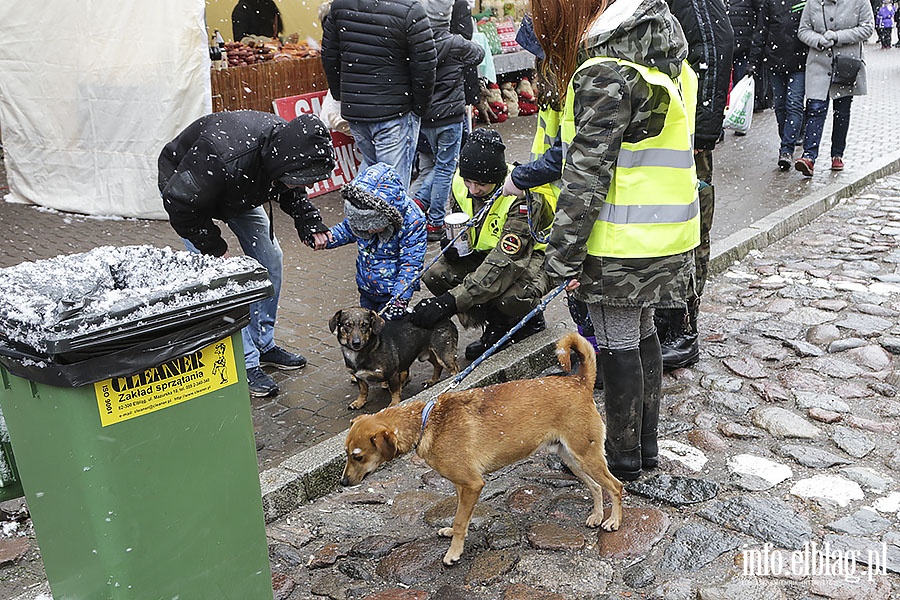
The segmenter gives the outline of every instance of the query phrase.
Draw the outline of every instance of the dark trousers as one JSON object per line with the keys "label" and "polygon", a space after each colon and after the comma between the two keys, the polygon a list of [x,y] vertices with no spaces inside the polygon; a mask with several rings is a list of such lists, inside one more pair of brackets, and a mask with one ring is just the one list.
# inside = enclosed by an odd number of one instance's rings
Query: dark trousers
{"label": "dark trousers", "polygon": [[[815,162],[819,153],[819,147],[828,110],[829,100],[808,99],[806,106],[806,128],[803,147],[803,156]],[[852,96],[846,96],[833,100],[833,124],[831,140],[831,157],[842,157],[846,147],[846,143],[849,126]]]}

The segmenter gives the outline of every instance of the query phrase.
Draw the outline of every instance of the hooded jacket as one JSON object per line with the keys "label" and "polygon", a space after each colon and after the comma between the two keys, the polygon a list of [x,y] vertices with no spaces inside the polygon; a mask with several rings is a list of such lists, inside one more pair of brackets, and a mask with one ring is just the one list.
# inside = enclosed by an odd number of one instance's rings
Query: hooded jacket
{"label": "hooded jacket", "polygon": [[290,122],[270,113],[246,110],[213,113],[196,120],[163,148],[158,160],[158,186],[172,226],[181,237],[187,239],[202,253],[217,256],[225,254],[227,245],[213,219],[224,220],[240,215],[271,200],[277,201],[283,210],[293,218],[301,239],[308,240],[311,234],[327,231],[317,210],[309,200],[303,188],[289,189],[278,179],[288,174],[296,176],[295,182],[307,185],[327,178],[334,167],[333,151],[329,134],[319,119],[311,115],[302,115]]}
{"label": "hooded jacket", "polygon": [[[641,259],[619,259],[587,255],[587,241],[608,192],[622,141],[637,142],[661,133],[668,105],[669,93],[651,87],[635,69],[609,60],[580,69],[572,79],[576,135],[567,150],[557,211],[546,252],[546,269],[555,283],[577,278],[581,284],[574,294],[579,300],[622,306],[642,306],[653,305],[672,308],[682,306],[691,285],[694,264],[692,251],[667,257]],[[581,62],[593,56],[613,57],[656,68],[673,79],[677,78],[688,53],[687,44],[681,26],[663,0],[616,0],[595,22],[586,34]]]}
{"label": "hooded jacket", "polygon": [[370,122],[375,123],[398,119],[411,111],[420,117],[424,115],[431,101],[435,83],[436,57],[430,23],[418,0],[334,0],[323,24],[322,63],[332,96],[341,103],[343,117],[349,121]]}
{"label": "hooded jacket", "polygon": [[[408,300],[419,287],[417,279],[422,271],[427,247],[426,221],[424,213],[407,195],[400,179],[393,167],[384,163],[378,163],[363,171],[346,187],[353,188],[347,192],[369,195],[368,206],[384,203],[396,210],[381,210],[379,214],[387,214],[398,216],[401,224],[398,231],[391,226],[381,234],[373,234],[355,229],[346,218],[330,229],[334,240],[326,248],[333,248],[354,242],[358,243],[358,253],[356,263],[356,280],[358,288],[371,295],[397,297],[402,300]],[[407,290],[400,294],[408,284]]]}

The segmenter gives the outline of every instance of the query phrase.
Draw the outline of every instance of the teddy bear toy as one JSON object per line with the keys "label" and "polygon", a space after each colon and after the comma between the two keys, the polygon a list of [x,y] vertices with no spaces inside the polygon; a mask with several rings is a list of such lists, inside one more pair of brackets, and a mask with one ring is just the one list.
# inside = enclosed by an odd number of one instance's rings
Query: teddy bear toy
{"label": "teddy bear toy", "polygon": [[518,111],[519,115],[526,116],[535,114],[539,111],[533,87],[528,78],[523,78],[518,84],[516,90],[518,97]]}

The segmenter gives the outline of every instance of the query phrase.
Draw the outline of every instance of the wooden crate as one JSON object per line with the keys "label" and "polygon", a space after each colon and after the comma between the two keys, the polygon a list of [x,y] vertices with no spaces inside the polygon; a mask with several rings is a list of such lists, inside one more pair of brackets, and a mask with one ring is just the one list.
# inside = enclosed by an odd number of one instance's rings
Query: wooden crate
{"label": "wooden crate", "polygon": [[310,58],[279,61],[269,61],[253,65],[241,66],[211,71],[212,105],[215,112],[227,110],[250,109],[268,112],[273,112],[272,99],[317,91],[327,89],[327,83],[319,56]]}

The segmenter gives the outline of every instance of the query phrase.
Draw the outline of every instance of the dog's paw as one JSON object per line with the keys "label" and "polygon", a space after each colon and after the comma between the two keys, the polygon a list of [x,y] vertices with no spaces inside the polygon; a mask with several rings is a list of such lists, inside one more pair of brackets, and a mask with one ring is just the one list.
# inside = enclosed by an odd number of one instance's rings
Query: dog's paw
{"label": "dog's paw", "polygon": [[603,514],[591,513],[588,517],[586,521],[586,526],[592,528],[596,528],[602,525],[603,519]]}
{"label": "dog's paw", "polygon": [[445,527],[438,530],[438,535],[442,537],[452,537],[453,535],[453,531],[452,527]]}
{"label": "dog's paw", "polygon": [[601,527],[606,531],[615,531],[619,529],[620,525],[620,520],[612,517],[602,522]]}
{"label": "dog's paw", "polygon": [[348,405],[349,410],[358,410],[362,408],[366,403],[366,399],[358,398]]}
{"label": "dog's paw", "polygon": [[456,553],[452,550],[448,550],[443,559],[443,564],[447,566],[451,566],[460,561],[461,553]]}

